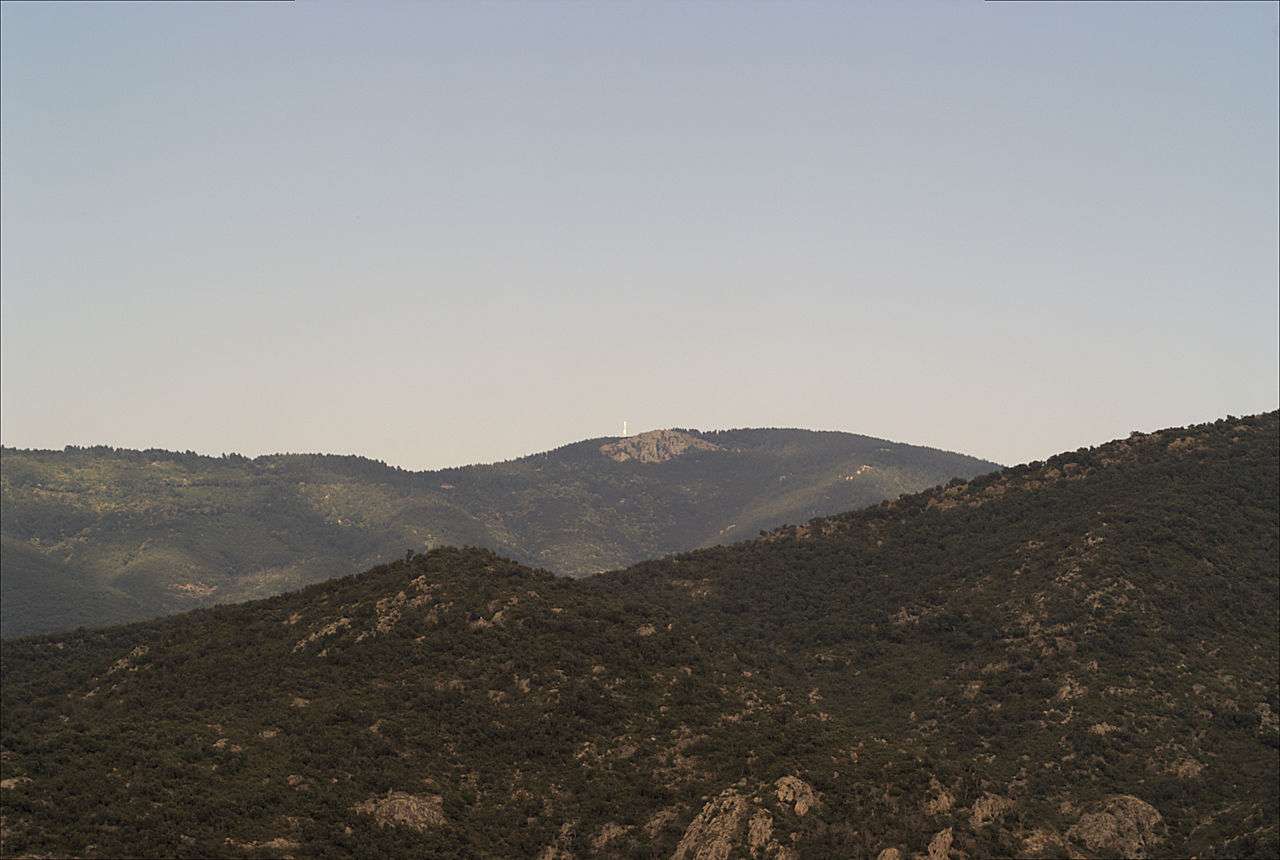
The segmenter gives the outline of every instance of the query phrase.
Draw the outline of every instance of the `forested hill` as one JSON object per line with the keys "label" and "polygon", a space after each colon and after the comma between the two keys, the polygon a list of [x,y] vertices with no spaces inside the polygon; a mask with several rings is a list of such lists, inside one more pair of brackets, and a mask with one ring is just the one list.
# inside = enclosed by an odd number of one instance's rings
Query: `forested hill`
{"label": "forested hill", "polygon": [[844,433],[791,430],[742,430],[725,432],[657,431],[623,439],[595,439],[505,463],[414,473],[358,457],[303,455],[217,458],[152,450],[72,449],[56,452],[3,449],[0,459],[0,631],[6,636],[121,622],[279,593],[439,545],[476,545],[561,574],[581,576],[673,552],[739,539],[768,528],[879,501],[959,476],[968,477],[999,467],[971,457]]}
{"label": "forested hill", "polygon": [[1134,436],[841,515],[775,530],[761,539],[693,552],[582,580],[556,578],[478,550],[442,549],[270,599],[111,629],[6,642],[0,660],[0,800],[6,856],[367,857],[405,856],[762,858],[1277,857],[1280,843],[1280,419],[1272,414]]}

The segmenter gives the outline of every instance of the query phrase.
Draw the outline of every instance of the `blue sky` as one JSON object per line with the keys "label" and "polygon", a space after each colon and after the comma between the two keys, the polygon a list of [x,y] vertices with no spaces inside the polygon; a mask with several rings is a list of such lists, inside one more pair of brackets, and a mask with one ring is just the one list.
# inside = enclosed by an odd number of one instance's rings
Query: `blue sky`
{"label": "blue sky", "polygon": [[501,459],[631,427],[799,426],[866,433],[1018,462],[1156,427],[1277,408],[1280,395],[1277,4],[687,3],[549,3],[4,4],[0,13],[0,432],[6,445],[108,444],[217,452],[324,451],[360,453],[414,468]]}

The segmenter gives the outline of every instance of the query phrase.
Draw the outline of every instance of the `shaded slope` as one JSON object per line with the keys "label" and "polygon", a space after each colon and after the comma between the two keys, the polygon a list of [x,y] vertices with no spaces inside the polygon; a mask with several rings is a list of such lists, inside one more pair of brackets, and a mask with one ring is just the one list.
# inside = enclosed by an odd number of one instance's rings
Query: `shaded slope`
{"label": "shaded slope", "polygon": [[[694,435],[664,430],[623,440],[592,440],[506,463],[415,473],[356,457],[281,455],[254,459],[100,449],[41,452],[4,450],[0,465],[0,519],[6,550],[0,562],[0,579],[6,598],[0,609],[0,631],[9,636],[69,627],[116,623],[208,605],[268,596],[440,544],[482,546],[558,573],[581,576],[672,552],[749,536],[777,524],[863,505],[959,475],[970,476],[995,468],[995,464],[944,452],[841,433],[764,430]],[[672,457],[618,462],[605,450],[611,443],[678,451]]]}
{"label": "shaded slope", "polygon": [[691,856],[718,846],[738,857],[873,857],[887,848],[945,856],[1269,857],[1279,850],[1276,773],[1280,752],[1280,425],[1276,413],[1123,440],[848,514],[582,581],[557,579],[476,550],[446,549],[265,601],[86,634],[6,643],[3,655],[3,807],[6,851],[195,856],[459,856]]}

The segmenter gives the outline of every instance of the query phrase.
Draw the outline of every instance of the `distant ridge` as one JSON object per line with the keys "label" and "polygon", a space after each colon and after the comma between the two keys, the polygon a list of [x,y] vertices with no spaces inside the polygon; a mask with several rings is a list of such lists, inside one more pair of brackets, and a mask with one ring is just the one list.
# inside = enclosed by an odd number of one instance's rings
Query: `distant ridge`
{"label": "distant ridge", "polygon": [[753,534],[759,530],[876,502],[959,476],[967,477],[997,468],[996,464],[965,456],[844,433],[791,430],[738,430],[709,433],[674,429],[583,442],[497,464],[412,472],[356,456],[292,455],[207,457],[189,453],[88,448],[0,452],[0,633],[7,636],[128,621],[220,603],[267,596],[440,545],[478,545],[559,574],[584,576],[652,557]]}

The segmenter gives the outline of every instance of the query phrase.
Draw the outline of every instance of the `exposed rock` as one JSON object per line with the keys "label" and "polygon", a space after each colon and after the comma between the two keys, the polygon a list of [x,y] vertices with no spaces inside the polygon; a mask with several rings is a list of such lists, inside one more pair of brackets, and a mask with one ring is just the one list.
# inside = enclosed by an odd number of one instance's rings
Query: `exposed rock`
{"label": "exposed rock", "polygon": [[1155,846],[1162,842],[1164,826],[1161,815],[1154,807],[1136,797],[1125,795],[1114,795],[1091,806],[1067,832],[1067,839],[1082,845],[1091,852],[1102,856],[1132,858],[1147,858]]}
{"label": "exposed rock", "polygon": [[818,805],[819,801],[816,793],[810,785],[797,777],[793,776],[786,776],[781,778],[775,783],[777,799],[781,803],[793,806],[795,814],[802,817],[812,808]]}
{"label": "exposed rock", "polygon": [[651,840],[657,837],[657,835],[679,816],[679,809],[673,806],[662,809],[657,812],[643,825],[642,829],[646,836]]}
{"label": "exposed rock", "polygon": [[295,851],[301,849],[301,844],[293,840],[288,839],[284,837],[277,837],[262,843],[260,847],[281,851]]}
{"label": "exposed rock", "polygon": [[905,606],[899,608],[898,612],[890,617],[895,625],[917,624],[922,616],[911,611]]}
{"label": "exposed rock", "polygon": [[1082,697],[1087,693],[1087,688],[1082,685],[1070,676],[1066,676],[1062,684],[1055,697],[1055,701],[1063,702],[1068,701]]}
{"label": "exposed rock", "polygon": [[773,818],[765,809],[758,809],[749,822],[748,831],[748,846],[753,856],[768,845],[771,839],[773,830]]}
{"label": "exposed rock", "polygon": [[143,644],[137,646],[126,656],[116,661],[108,670],[106,674],[110,675],[118,671],[137,671],[138,667],[132,663],[133,660],[144,656],[149,652],[149,646]]}
{"label": "exposed rock", "polygon": [[293,649],[294,652],[304,649],[311,643],[325,637],[333,635],[341,629],[351,627],[351,618],[343,617],[314,631],[296,643]]}
{"label": "exposed rock", "polygon": [[696,773],[699,760],[698,756],[688,754],[693,747],[707,739],[707,735],[692,732],[687,725],[682,724],[676,729],[671,731],[672,744],[659,750],[656,754],[658,760],[662,767],[660,771],[666,779],[674,781],[688,780]]}
{"label": "exposed rock", "polygon": [[252,852],[264,849],[282,852],[290,852],[299,850],[302,846],[299,842],[282,837],[277,837],[264,842],[250,841],[240,841],[229,837],[224,840],[226,844],[247,852]]}
{"label": "exposed rock", "polygon": [[602,850],[612,842],[626,835],[633,828],[612,822],[604,824],[591,843],[593,850],[598,851]]}
{"label": "exposed rock", "polygon": [[932,797],[925,801],[924,810],[931,815],[937,815],[950,811],[954,804],[954,797],[935,777],[931,776],[930,781],[930,789],[933,793]]}
{"label": "exposed rock", "polygon": [[1207,446],[1202,440],[1192,436],[1177,437],[1166,446],[1168,451],[1173,452],[1177,452],[1193,450],[1204,450]]}
{"label": "exposed rock", "polygon": [[940,831],[933,837],[928,846],[927,853],[929,860],[948,860],[954,838],[952,828],[949,827],[944,830]]}
{"label": "exposed rock", "polygon": [[399,825],[422,831],[435,827],[444,826],[447,822],[443,813],[443,798],[438,795],[416,795],[399,791],[391,791],[384,797],[375,797],[355,806],[354,811],[373,817],[379,826],[392,825]]}
{"label": "exposed rock", "polygon": [[1203,763],[1188,755],[1177,759],[1166,767],[1166,772],[1180,779],[1190,779],[1198,777],[1204,767]]}
{"label": "exposed rock", "polygon": [[979,799],[975,801],[972,807],[970,819],[971,826],[976,829],[983,827],[999,818],[1015,806],[1014,802],[1002,796],[991,793],[984,793]]}
{"label": "exposed rock", "polygon": [[748,800],[733,789],[729,789],[707,803],[686,829],[672,856],[672,860],[727,860],[738,841],[738,830],[751,805]]}
{"label": "exposed rock", "polygon": [[537,860],[574,860],[574,854],[568,849],[576,834],[576,821],[570,821],[562,824],[556,842],[545,846],[537,856]]}
{"label": "exposed rock", "polygon": [[706,579],[700,580],[675,579],[668,582],[669,586],[685,589],[691,598],[706,598],[712,591],[712,585],[711,581]]}
{"label": "exposed rock", "polygon": [[205,598],[217,592],[218,588],[201,582],[171,583],[169,588],[185,597],[198,598]]}
{"label": "exposed rock", "polygon": [[599,450],[607,457],[618,462],[634,461],[651,464],[664,462],[679,456],[689,449],[712,451],[724,450],[719,446],[687,433],[675,430],[654,430],[601,445]]}
{"label": "exposed rock", "polygon": [[876,860],[903,860],[903,855],[899,849],[895,847],[889,847],[882,850],[877,856]]}
{"label": "exposed rock", "polygon": [[394,598],[385,597],[377,601],[375,605],[375,610],[378,616],[375,628],[378,633],[386,633],[392,630],[401,617],[401,608],[407,599],[405,591],[400,591]]}
{"label": "exposed rock", "polygon": [[0,780],[0,789],[11,790],[9,789],[14,789],[21,785],[33,781],[28,777],[13,777]]}
{"label": "exposed rock", "polygon": [[1023,838],[1022,854],[1032,856],[1038,855],[1051,849],[1055,849],[1055,856],[1063,844],[1061,838],[1056,834],[1044,829],[1035,829]]}
{"label": "exposed rock", "polygon": [[469,613],[468,620],[468,627],[472,629],[486,629],[503,625],[505,621],[506,614],[504,610],[499,610],[493,613],[491,618],[487,619],[478,613]]}
{"label": "exposed rock", "polygon": [[1262,702],[1256,706],[1255,711],[1259,717],[1259,721],[1258,734],[1262,735],[1280,732],[1280,719],[1275,712],[1272,711],[1268,703]]}
{"label": "exposed rock", "polygon": [[651,624],[643,624],[638,627],[635,632],[638,637],[646,637],[654,635],[656,632],[655,626]]}

